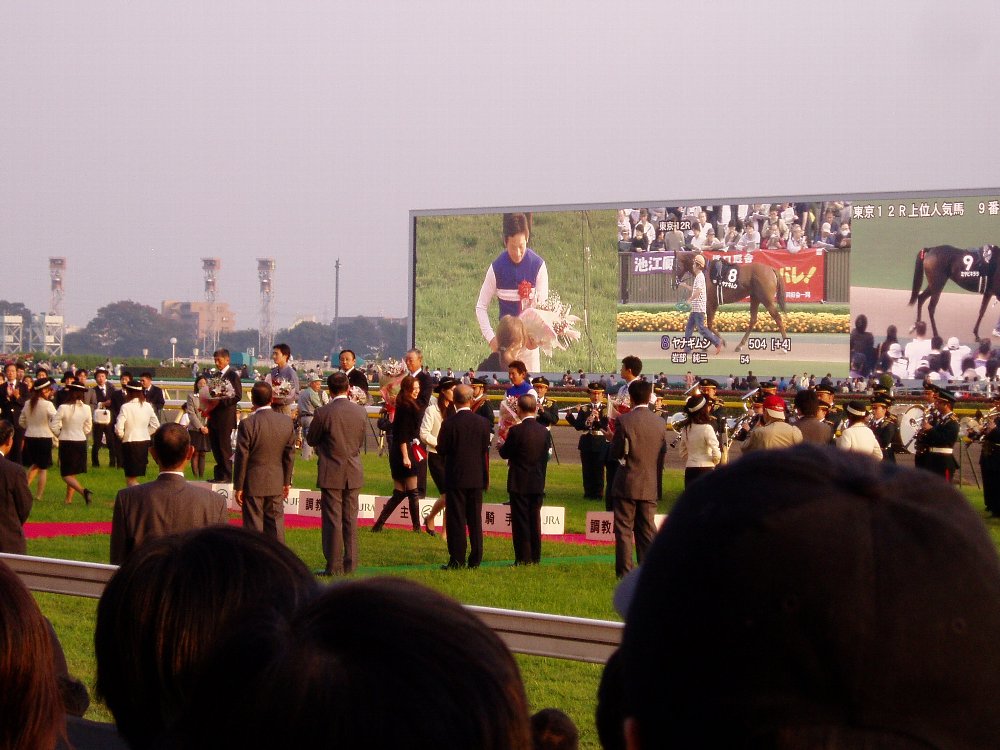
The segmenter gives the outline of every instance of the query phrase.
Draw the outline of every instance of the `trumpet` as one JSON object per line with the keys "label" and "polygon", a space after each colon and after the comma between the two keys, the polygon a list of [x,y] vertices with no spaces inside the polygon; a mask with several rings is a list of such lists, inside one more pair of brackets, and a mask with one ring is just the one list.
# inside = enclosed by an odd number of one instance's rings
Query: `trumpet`
{"label": "trumpet", "polygon": [[982,441],[985,439],[985,435],[993,430],[996,426],[996,421],[1000,414],[1000,408],[993,408],[985,414],[972,418],[965,418],[962,420],[964,429],[962,431],[969,440]]}

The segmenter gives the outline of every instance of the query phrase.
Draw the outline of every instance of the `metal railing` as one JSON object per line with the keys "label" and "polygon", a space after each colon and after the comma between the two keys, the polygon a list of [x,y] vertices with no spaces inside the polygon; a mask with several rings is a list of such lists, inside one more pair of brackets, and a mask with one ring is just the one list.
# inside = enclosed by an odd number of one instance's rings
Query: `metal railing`
{"label": "metal railing", "polygon": [[[624,624],[617,622],[467,605],[468,610],[477,616],[500,637],[511,651],[523,654],[599,664],[604,664],[620,643]],[[15,571],[30,590],[90,598],[100,598],[106,584],[118,569],[113,565],[0,553],[0,559]]]}

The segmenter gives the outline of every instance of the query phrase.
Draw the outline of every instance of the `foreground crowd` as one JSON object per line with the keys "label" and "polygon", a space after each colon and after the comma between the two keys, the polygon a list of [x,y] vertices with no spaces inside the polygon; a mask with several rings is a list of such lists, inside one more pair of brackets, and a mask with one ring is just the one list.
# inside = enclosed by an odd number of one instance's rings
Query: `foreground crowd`
{"label": "foreground crowd", "polygon": [[[690,483],[639,567],[619,584],[614,601],[626,620],[621,647],[606,665],[597,697],[596,726],[604,748],[715,747],[834,748],[982,748],[994,746],[1000,726],[991,698],[1000,687],[1000,561],[985,527],[960,494],[939,477],[828,447],[802,445],[781,451],[760,451]],[[296,556],[272,538],[218,525],[149,541],[130,555],[109,583],[98,606],[96,631],[97,691],[112,712],[118,730],[77,719],[88,699],[58,657],[58,644],[26,588],[4,564],[0,572],[0,748],[105,747],[158,748],[315,747],[519,749],[576,747],[575,730],[557,710],[532,717],[515,660],[497,636],[455,601],[412,582],[379,578],[320,586]]]}

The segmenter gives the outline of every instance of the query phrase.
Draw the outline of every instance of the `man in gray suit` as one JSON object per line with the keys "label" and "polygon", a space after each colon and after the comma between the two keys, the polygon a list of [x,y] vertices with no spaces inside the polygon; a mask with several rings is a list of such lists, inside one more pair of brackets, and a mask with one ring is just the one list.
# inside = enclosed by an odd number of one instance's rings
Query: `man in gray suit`
{"label": "man in gray suit", "polygon": [[636,378],[627,385],[632,409],[618,418],[611,450],[612,459],[622,462],[615,475],[611,495],[613,501],[614,527],[616,546],[616,575],[620,578],[633,568],[633,535],[638,560],[640,564],[655,535],[655,516],[656,505],[661,493],[661,480],[667,440],[664,422],[648,408],[653,384]]}
{"label": "man in gray suit", "polygon": [[366,410],[346,397],[350,386],[349,376],[341,371],[331,375],[327,381],[331,401],[315,411],[305,439],[309,445],[315,447],[318,457],[317,485],[321,491],[322,512],[321,535],[323,553],[326,560],[324,575],[342,575],[352,573],[357,566],[357,523],[359,491],[363,483],[363,470],[359,455],[365,443],[367,424]]}
{"label": "man in gray suit", "polygon": [[26,542],[23,530],[23,525],[27,519],[32,507],[33,499],[28,487],[25,471],[21,465],[5,457],[11,453],[14,442],[15,430],[13,425],[6,420],[0,419],[0,485],[0,552],[26,555]]}
{"label": "man in gray suit", "polygon": [[155,481],[129,487],[119,491],[114,504],[110,550],[111,564],[122,564],[129,554],[146,540],[210,525],[228,523],[224,497],[206,489],[189,484],[184,477],[184,469],[193,452],[187,428],[175,423],[167,423],[153,434],[150,451],[161,472]]}
{"label": "man in gray suit", "polygon": [[272,388],[267,382],[258,382],[251,389],[252,414],[240,422],[237,431],[237,442],[233,465],[233,482],[234,498],[242,510],[244,528],[260,531],[284,543],[284,502],[291,485],[294,459],[293,454],[295,438],[293,421],[290,417],[271,408]]}

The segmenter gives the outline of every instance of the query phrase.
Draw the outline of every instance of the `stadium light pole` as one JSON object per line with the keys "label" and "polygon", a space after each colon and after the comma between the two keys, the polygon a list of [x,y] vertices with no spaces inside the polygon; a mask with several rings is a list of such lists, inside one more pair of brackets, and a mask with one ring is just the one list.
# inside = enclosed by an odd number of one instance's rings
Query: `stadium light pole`
{"label": "stadium light pole", "polygon": [[172,348],[171,365],[172,367],[176,366],[176,358],[175,354],[177,341],[177,337],[172,337],[169,340]]}

